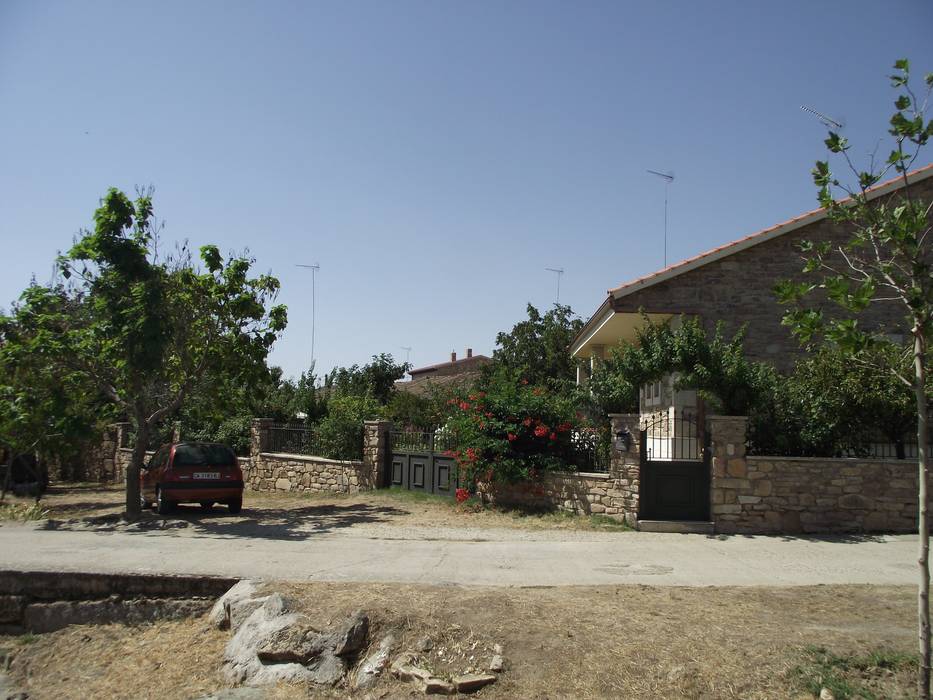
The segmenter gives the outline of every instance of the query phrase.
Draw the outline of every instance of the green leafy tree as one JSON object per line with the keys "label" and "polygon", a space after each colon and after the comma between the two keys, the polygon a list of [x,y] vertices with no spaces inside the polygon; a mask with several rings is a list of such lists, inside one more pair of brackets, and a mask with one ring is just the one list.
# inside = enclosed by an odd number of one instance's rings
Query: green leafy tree
{"label": "green leafy tree", "polygon": [[369,394],[381,405],[388,404],[395,390],[395,382],[403,378],[411,366],[407,363],[397,364],[391,354],[384,353],[372,356],[372,361],[361,367],[355,364],[348,368],[343,367],[335,368],[325,379],[325,386],[328,390],[343,394],[364,395]]}
{"label": "green leafy tree", "polygon": [[[919,458],[919,581],[918,604],[920,651],[919,696],[929,699],[931,662],[929,597],[928,442],[929,395],[927,391],[927,353],[933,327],[933,277],[931,273],[931,202],[919,195],[907,175],[933,134],[933,121],[926,120],[925,111],[933,83],[933,73],[925,76],[926,92],[918,98],[910,84],[908,60],[897,60],[891,82],[898,92],[889,130],[894,145],[885,163],[877,167],[873,160],[864,171],[852,162],[848,140],[831,131],[825,143],[832,156],[842,160],[854,184],[843,184],[830,169],[829,161],[817,161],[813,174],[820,201],[832,221],[848,228],[849,235],[839,246],[826,241],[809,241],[801,247],[806,259],[804,270],[813,277],[805,282],[784,281],[777,287],[778,298],[790,307],[784,320],[805,344],[822,338],[848,354],[852,362],[871,363],[867,351],[895,329],[876,330],[859,323],[862,313],[875,304],[887,304],[912,346],[912,369],[909,374],[891,366],[891,379],[910,389],[914,398]],[[873,196],[871,188],[892,172],[901,179],[901,187],[889,196]],[[830,303],[833,313],[826,313],[812,302],[813,295]]]}
{"label": "green leafy tree", "polygon": [[569,306],[557,304],[543,315],[532,304],[527,305],[528,318],[518,323],[508,332],[498,332],[493,357],[497,364],[513,372],[517,372],[531,384],[548,386],[553,389],[568,391],[574,386],[576,365],[569,349],[574,338],[584,326],[583,321],[575,315]]}
{"label": "green leafy tree", "polygon": [[721,323],[710,336],[698,319],[682,317],[679,324],[645,322],[638,330],[634,342],[621,344],[611,349],[605,361],[598,363],[587,387],[601,412],[618,412],[637,411],[639,387],[674,373],[678,375],[677,385],[678,389],[695,389],[701,397],[717,411],[737,415],[747,415],[770,396],[770,389],[774,381],[774,372],[769,366],[749,361],[744,354],[745,328],[741,329],[730,339],[724,338]]}
{"label": "green leafy tree", "polygon": [[135,424],[136,440],[126,478],[126,510],[129,518],[140,515],[139,475],[151,434],[196,392],[211,392],[205,381],[218,374],[242,382],[265,369],[265,357],[287,320],[284,306],[271,306],[280,285],[270,275],[249,276],[252,259],[234,255],[225,260],[214,245],[199,249],[204,269],[197,267],[184,246],[173,257],[158,258],[151,192],[139,192],[135,202],[116,189],[109,190],[94,214],[95,229],[83,232],[71,249],[58,260],[63,275],[70,285],[32,286],[24,292],[11,320],[19,329],[20,352],[37,353],[48,366],[80,374]]}

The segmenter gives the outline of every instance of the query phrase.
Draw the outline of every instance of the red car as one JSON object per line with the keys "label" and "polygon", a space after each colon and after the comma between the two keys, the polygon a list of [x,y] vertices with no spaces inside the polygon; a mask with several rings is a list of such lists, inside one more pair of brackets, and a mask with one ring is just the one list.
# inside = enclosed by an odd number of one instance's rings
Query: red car
{"label": "red car", "polygon": [[226,504],[231,514],[239,513],[242,507],[243,485],[243,475],[234,452],[228,447],[220,443],[182,442],[164,445],[158,449],[142,470],[140,476],[140,490],[142,506],[147,509],[153,503],[159,514],[169,513],[175,505],[182,502],[200,503],[204,511],[209,511],[215,502]]}

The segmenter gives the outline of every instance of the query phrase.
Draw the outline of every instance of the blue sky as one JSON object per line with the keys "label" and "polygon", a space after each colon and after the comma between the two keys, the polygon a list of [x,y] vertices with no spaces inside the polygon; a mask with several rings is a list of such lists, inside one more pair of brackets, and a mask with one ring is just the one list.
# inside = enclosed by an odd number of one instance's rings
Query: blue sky
{"label": "blue sky", "polygon": [[856,156],[866,156],[884,134],[894,94],[884,79],[896,57],[910,57],[917,79],[933,68],[933,6],[928,2],[415,2],[1,2],[0,7],[0,234],[4,253],[0,307],[7,307],[33,276],[47,282],[55,253],[68,246],[109,186],[155,185],[157,212],[166,222],[165,238],[252,252],[260,269],[278,275],[291,322],[271,359],[293,375],[308,366],[311,328],[311,276],[294,263],[318,263],[316,349],[319,370],[365,361],[374,353],[410,354],[416,367],[445,360],[451,350],[491,353],[496,333],[522,319],[527,301],[544,308],[555,301],[555,277],[546,267],[564,267],[560,298],[585,318],[597,308],[607,288],[662,267],[663,184],[644,170],[674,170],[670,192],[669,259],[672,263],[815,207],[809,169],[822,152],[823,125],[799,109],[803,103],[844,121]]}

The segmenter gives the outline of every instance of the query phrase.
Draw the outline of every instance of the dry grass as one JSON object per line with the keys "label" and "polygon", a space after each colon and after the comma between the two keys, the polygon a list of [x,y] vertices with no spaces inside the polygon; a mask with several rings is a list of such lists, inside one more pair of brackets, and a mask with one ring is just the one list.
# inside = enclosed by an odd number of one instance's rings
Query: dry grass
{"label": "dry grass", "polygon": [[[451,499],[393,489],[343,495],[245,491],[243,519],[261,519],[264,512],[280,516],[288,511],[315,506],[339,506],[343,508],[358,506],[381,509],[384,515],[379,521],[390,526],[487,528],[584,530],[618,531],[626,529],[622,524],[603,516],[576,516],[559,512],[546,513],[485,508],[476,511],[458,506]],[[122,487],[91,484],[63,484],[52,486],[42,499],[41,506],[52,519],[66,519],[115,514],[123,511],[124,493]],[[35,503],[32,499],[11,498],[8,502],[17,508]],[[217,512],[225,515],[225,506],[217,506]],[[180,512],[196,512],[197,508],[188,508]]]}
{"label": "dry grass", "polygon": [[[275,584],[274,588],[297,600],[315,624],[323,625],[359,607],[369,611],[374,622],[374,640],[392,630],[406,648],[423,635],[431,636],[436,646],[422,660],[441,674],[487,664],[493,644],[503,645],[508,668],[498,683],[477,693],[478,698],[737,698],[750,699],[812,697],[801,674],[813,661],[813,647],[826,647],[838,658],[865,659],[872,651],[889,650],[887,658],[912,653],[914,644],[914,590],[907,588],[868,586],[825,586],[806,588],[656,588],[641,586],[518,589],[315,583],[311,584]],[[221,686],[216,671],[226,637],[200,620],[130,629],[112,626],[70,628],[17,648],[13,668],[17,680],[28,678],[27,688],[34,699],[93,697],[103,700],[131,697],[188,698]],[[853,662],[840,670],[881,698],[909,697],[914,685],[911,667],[874,669]],[[375,697],[408,697],[412,688],[386,678],[377,687]],[[308,688],[280,687],[271,696],[285,698],[308,697]],[[311,697],[348,697],[348,689],[310,690]]]}

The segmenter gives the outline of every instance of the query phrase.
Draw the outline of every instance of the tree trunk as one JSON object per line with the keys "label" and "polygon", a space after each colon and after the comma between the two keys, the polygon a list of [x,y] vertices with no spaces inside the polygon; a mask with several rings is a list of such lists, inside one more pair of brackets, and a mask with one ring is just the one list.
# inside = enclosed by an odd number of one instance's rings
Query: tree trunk
{"label": "tree trunk", "polygon": [[920,671],[918,683],[918,697],[924,700],[930,700],[931,656],[929,589],[930,585],[928,505],[927,489],[928,485],[928,451],[927,447],[928,433],[928,404],[926,396],[925,343],[923,327],[918,323],[914,331],[915,395],[917,409],[919,509],[918,525],[919,537],[919,557],[920,577],[918,595],[918,610],[920,657]]}
{"label": "tree trunk", "polygon": [[144,419],[137,419],[137,430],[136,441],[132,453],[131,461],[126,471],[126,501],[125,505],[127,518],[134,521],[139,518],[142,511],[140,497],[140,487],[139,478],[142,466],[145,460],[149,439],[149,427]]}

